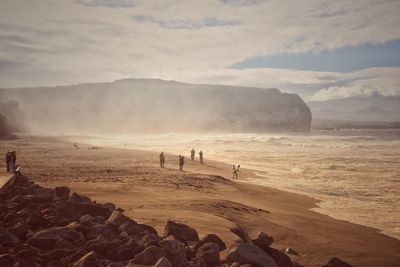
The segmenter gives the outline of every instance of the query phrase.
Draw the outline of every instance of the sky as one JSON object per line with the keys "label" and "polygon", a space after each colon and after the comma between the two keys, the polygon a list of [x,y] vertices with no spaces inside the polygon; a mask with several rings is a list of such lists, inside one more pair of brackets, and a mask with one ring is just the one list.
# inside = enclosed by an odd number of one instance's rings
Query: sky
{"label": "sky", "polygon": [[0,0],[0,87],[50,86],[82,83],[111,81],[124,78],[156,78],[194,83],[206,83],[277,88],[282,91],[297,93],[307,101],[321,101],[358,96],[400,96],[400,0],[394,0],[219,0],[165,0],[161,1],[139,0]]}

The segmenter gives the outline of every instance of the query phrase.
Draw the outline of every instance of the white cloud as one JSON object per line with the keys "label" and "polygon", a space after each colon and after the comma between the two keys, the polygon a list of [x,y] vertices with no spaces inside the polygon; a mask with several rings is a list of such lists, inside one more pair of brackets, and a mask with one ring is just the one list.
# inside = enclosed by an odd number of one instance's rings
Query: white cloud
{"label": "white cloud", "polygon": [[367,97],[379,95],[380,96],[400,96],[400,68],[374,68],[365,70],[342,75],[344,76],[335,80],[340,84],[340,80],[347,80],[343,85],[336,85],[321,89],[317,91],[312,95],[311,100],[316,101],[324,101],[334,99],[353,97]]}

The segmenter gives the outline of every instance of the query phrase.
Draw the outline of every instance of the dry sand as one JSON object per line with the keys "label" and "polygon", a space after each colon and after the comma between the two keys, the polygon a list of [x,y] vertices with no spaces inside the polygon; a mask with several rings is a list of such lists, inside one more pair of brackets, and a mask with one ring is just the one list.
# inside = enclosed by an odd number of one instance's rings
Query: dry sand
{"label": "dry sand", "polygon": [[[261,230],[275,237],[274,247],[280,249],[291,247],[300,254],[290,258],[307,266],[320,266],[334,256],[341,258],[355,266],[387,267],[400,265],[400,240],[383,235],[374,229],[335,219],[309,210],[316,206],[316,200],[306,196],[286,192],[272,188],[230,181],[230,166],[216,162],[208,162],[204,165],[192,161],[186,156],[185,172],[177,172],[178,160],[176,155],[166,155],[166,169],[160,169],[158,163],[158,153],[146,152],[134,150],[105,148],[99,149],[88,149],[88,145],[80,145],[80,149],[74,149],[72,144],[59,139],[34,137],[8,141],[0,141],[0,152],[4,154],[7,149],[17,149],[18,162],[22,167],[22,172],[41,185],[50,187],[65,185],[100,202],[113,202],[125,210],[126,214],[138,221],[152,225],[160,232],[168,219],[174,220],[188,224],[198,230],[200,235],[217,232],[230,246],[237,238],[228,230],[235,225],[240,225],[253,237]],[[4,162],[0,171],[0,177],[3,181],[9,177],[5,171]],[[242,169],[241,177],[249,176],[251,171]]]}

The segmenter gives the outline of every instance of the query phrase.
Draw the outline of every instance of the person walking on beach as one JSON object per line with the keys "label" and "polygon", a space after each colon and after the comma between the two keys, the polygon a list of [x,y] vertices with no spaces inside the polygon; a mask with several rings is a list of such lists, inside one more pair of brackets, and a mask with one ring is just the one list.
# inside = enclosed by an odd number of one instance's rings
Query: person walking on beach
{"label": "person walking on beach", "polygon": [[165,161],[165,157],[163,152],[161,152],[159,157],[160,161],[160,167],[163,168],[164,168]]}
{"label": "person walking on beach", "polygon": [[203,154],[202,150],[200,150],[199,155],[200,163],[203,164]]}
{"label": "person walking on beach", "polygon": [[238,180],[240,169],[240,165],[238,165],[236,169],[236,180]]}
{"label": "person walking on beach", "polygon": [[191,153],[191,160],[193,161],[195,157],[195,152],[194,148],[192,148]]}
{"label": "person walking on beach", "polygon": [[235,179],[237,176],[237,170],[234,164],[232,167],[232,180],[236,180]]}
{"label": "person walking on beach", "polygon": [[180,155],[179,156],[179,171],[183,171],[184,160],[184,156]]}
{"label": "person walking on beach", "polygon": [[10,171],[11,154],[11,152],[9,149],[6,154],[5,160],[6,162],[7,173],[11,172]]}

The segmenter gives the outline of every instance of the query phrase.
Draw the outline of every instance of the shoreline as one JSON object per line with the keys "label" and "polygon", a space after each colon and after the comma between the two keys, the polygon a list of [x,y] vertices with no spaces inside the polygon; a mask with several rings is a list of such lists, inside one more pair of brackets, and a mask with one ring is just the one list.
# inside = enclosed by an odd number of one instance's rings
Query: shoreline
{"label": "shoreline", "polygon": [[[316,151],[308,148],[310,140],[293,140],[287,141],[290,145],[298,143],[306,144],[306,150],[301,152],[294,147],[293,153],[303,153],[298,156],[291,156],[286,148],[282,155],[272,149],[271,157],[256,152],[254,156],[258,159],[265,157],[266,161],[272,160],[266,166],[258,160],[253,161],[244,154],[244,160],[234,155],[221,154],[225,150],[240,154],[242,149],[247,150],[247,147],[240,147],[243,136],[234,137],[230,135],[218,137],[218,133],[211,133],[209,137],[199,136],[191,134],[187,137],[179,134],[177,138],[171,134],[146,136],[136,135],[131,140],[129,136],[84,136],[83,141],[93,145],[97,145],[115,148],[123,148],[122,140],[128,140],[128,146],[138,149],[153,152],[159,149],[169,150],[173,147],[172,152],[178,154],[189,150],[188,144],[194,142],[197,147],[207,147],[213,149],[212,153],[206,152],[208,160],[230,164],[240,162],[242,166],[252,170],[253,174],[244,179],[250,183],[280,189],[284,191],[308,196],[316,199],[319,205],[312,210],[334,218],[378,229],[381,233],[400,240],[400,217],[394,215],[400,211],[397,207],[399,199],[395,196],[397,186],[389,181],[380,184],[375,178],[387,169],[388,176],[394,176],[396,171],[393,167],[388,169],[382,162],[372,169],[367,166],[359,166],[359,162],[365,165],[368,161],[372,167],[376,161],[367,156],[359,157],[356,152],[347,154],[344,160],[352,160],[354,156],[354,163],[344,164],[340,156],[331,156],[326,154],[326,150],[320,149],[321,164],[314,164],[301,159],[302,156],[315,155]],[[337,136],[344,139],[333,145],[347,147],[355,138],[359,138],[359,132]],[[274,141],[293,137],[294,136],[270,136],[262,137],[274,140],[270,145],[274,146]],[[394,162],[399,162],[400,158],[393,156],[385,161]],[[224,142],[228,142],[227,148],[218,147],[218,143]],[[333,138],[329,134],[325,136],[314,133],[319,138]],[[233,139],[238,143],[239,147],[228,145]],[[374,186],[360,186],[366,181],[372,182]],[[165,138],[168,145],[163,145],[157,138],[161,140]],[[382,187],[393,187],[390,193]],[[385,198],[383,207],[382,200],[378,198],[379,194]],[[287,168],[291,161],[294,165],[293,169]],[[385,157],[382,152],[376,149],[377,154]],[[332,153],[346,153],[346,151],[339,150]],[[364,196],[373,196],[377,196],[365,200]],[[318,146],[330,146],[330,144],[323,143]],[[371,152],[376,150],[367,151],[365,149],[360,153]],[[342,184],[334,183],[342,179]],[[353,198],[347,198],[348,194],[352,194]],[[299,169],[296,165],[297,160],[299,160]],[[216,137],[217,141],[213,143],[212,139]],[[301,179],[297,185],[296,178]],[[357,168],[360,173],[354,173]],[[312,176],[318,176],[315,181]],[[391,138],[385,137],[386,142]],[[249,150],[255,151],[254,146]],[[381,191],[375,192],[376,187]],[[328,180],[329,184],[322,182]],[[369,139],[373,137],[361,137]],[[387,151],[390,155],[393,151]],[[250,140],[255,137],[249,136]],[[370,134],[374,136],[376,132]],[[377,169],[382,169],[380,173]],[[317,183],[316,187],[312,183]],[[344,194],[340,194],[342,189]]]}
{"label": "shoreline", "polygon": [[[160,170],[157,164],[158,154],[145,151],[127,150],[114,148],[92,149],[82,148],[76,151],[69,142],[51,138],[35,137],[2,142],[16,146],[20,154],[19,161],[22,166],[22,172],[41,184],[47,186],[67,185],[72,189],[87,195],[100,202],[113,202],[125,209],[126,214],[137,220],[153,225],[158,231],[168,217],[191,225],[202,233],[215,232],[231,243],[236,239],[228,230],[235,225],[241,225],[252,237],[262,230],[275,237],[276,248],[283,250],[288,246],[299,252],[300,256],[292,256],[292,259],[308,266],[320,266],[332,257],[337,256],[356,266],[396,266],[400,261],[396,248],[400,246],[400,241],[380,233],[376,229],[336,219],[311,210],[318,206],[319,200],[305,195],[245,182],[236,183],[217,177],[222,176],[229,177],[230,171],[229,165],[218,162],[207,162],[207,166],[201,166],[193,162],[187,161],[187,171],[180,173],[176,171],[177,165],[168,162],[175,155],[167,154],[166,169]],[[241,177],[254,173],[250,170],[242,169]],[[113,157],[121,157],[117,161]]]}

